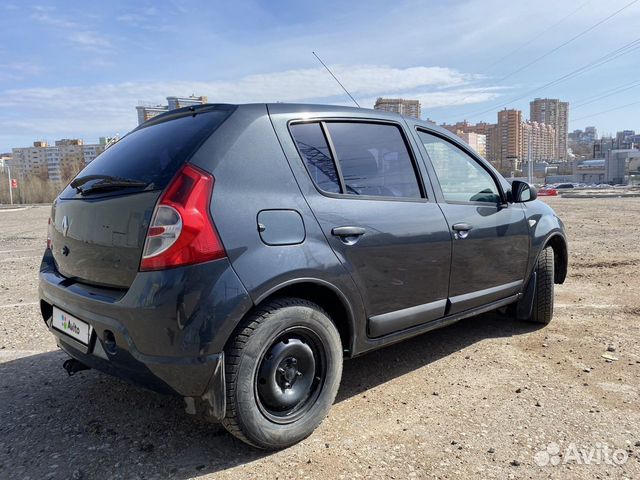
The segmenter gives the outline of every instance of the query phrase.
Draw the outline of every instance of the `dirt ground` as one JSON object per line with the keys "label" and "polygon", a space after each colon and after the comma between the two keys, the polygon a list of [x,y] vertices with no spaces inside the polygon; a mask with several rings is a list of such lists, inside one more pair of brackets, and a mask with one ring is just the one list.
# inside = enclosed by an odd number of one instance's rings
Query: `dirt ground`
{"label": "dirt ground", "polygon": [[218,426],[200,422],[184,413],[181,401],[149,392],[92,370],[69,378],[62,368],[64,358],[42,323],[37,302],[37,272],[45,241],[48,207],[0,211],[0,479],[163,478],[407,478],[640,478],[640,247],[640,199],[546,199],[550,203],[566,223],[570,240],[570,271],[566,283],[556,288],[555,320],[545,329],[522,323],[495,313],[479,316],[345,363],[341,390],[328,418],[312,436],[298,445],[279,453],[263,453],[243,445]]}

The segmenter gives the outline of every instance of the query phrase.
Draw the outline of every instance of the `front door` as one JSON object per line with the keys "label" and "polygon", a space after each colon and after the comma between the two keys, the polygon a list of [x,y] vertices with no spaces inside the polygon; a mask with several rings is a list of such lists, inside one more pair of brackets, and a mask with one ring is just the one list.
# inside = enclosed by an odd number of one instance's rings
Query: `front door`
{"label": "front door", "polygon": [[451,239],[445,219],[437,203],[427,197],[420,172],[399,124],[362,121],[327,121],[297,122],[279,132],[292,165],[298,166],[299,183],[331,247],[352,276],[362,295],[368,318],[368,336],[376,337],[404,329],[441,317],[445,314],[451,256]]}
{"label": "front door", "polygon": [[451,314],[496,301],[514,295],[522,290],[529,249],[529,228],[521,204],[508,203],[495,178],[483,163],[461,148],[442,137],[419,130],[418,135],[434,170],[444,199],[440,204],[453,238],[452,261],[449,296]]}

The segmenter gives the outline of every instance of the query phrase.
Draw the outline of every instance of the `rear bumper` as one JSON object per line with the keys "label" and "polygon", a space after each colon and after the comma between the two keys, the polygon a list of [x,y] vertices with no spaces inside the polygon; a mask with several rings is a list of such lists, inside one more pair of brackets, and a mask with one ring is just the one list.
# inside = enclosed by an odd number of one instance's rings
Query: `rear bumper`
{"label": "rear bumper", "polygon": [[[47,250],[41,263],[39,290],[43,318],[50,331],[56,336],[58,344],[66,353],[90,367],[131,381],[157,391],[176,394],[185,397],[207,397],[213,405],[221,397],[224,403],[224,345],[239,321],[252,306],[249,296],[227,260],[223,259],[196,265],[155,272],[140,272],[128,290],[121,290],[90,286],[62,276],[58,271],[51,254]],[[92,329],[89,344],[85,345],[51,327],[52,310],[54,306],[90,324]],[[115,339],[115,345],[108,339]]]}

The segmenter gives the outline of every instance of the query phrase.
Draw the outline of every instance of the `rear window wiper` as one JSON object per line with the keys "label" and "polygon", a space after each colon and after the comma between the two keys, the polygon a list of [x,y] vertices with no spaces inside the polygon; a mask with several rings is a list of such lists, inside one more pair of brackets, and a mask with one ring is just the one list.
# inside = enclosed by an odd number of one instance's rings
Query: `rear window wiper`
{"label": "rear window wiper", "polygon": [[[138,180],[106,175],[88,175],[86,176],[74,179],[70,184],[71,188],[76,188],[77,192],[84,195],[92,191],[107,190],[125,188],[143,188],[147,186],[147,183]],[[95,180],[95,183],[83,188],[83,185]]]}

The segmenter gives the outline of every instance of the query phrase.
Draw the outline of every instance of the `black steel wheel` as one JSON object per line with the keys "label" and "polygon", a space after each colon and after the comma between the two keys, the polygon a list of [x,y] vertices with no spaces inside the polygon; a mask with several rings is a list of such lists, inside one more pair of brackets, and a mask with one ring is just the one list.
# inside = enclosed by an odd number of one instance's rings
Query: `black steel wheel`
{"label": "black steel wheel", "polygon": [[284,298],[269,302],[257,310],[238,328],[232,341],[225,350],[225,368],[227,391],[227,411],[222,423],[233,435],[254,446],[266,449],[280,449],[296,443],[311,434],[326,415],[336,395],[342,371],[342,344],[336,328],[325,312],[317,305],[304,299]]}
{"label": "black steel wheel", "polygon": [[257,372],[255,383],[257,391],[256,396],[259,407],[265,416],[277,423],[290,423],[295,421],[306,413],[313,405],[324,384],[326,373],[326,355],[323,343],[311,329],[295,327],[284,332],[266,349]]}

